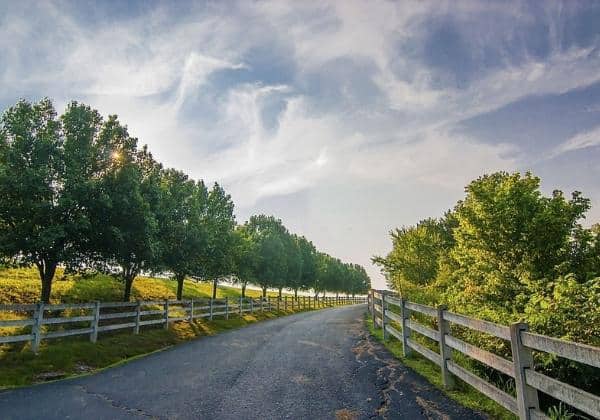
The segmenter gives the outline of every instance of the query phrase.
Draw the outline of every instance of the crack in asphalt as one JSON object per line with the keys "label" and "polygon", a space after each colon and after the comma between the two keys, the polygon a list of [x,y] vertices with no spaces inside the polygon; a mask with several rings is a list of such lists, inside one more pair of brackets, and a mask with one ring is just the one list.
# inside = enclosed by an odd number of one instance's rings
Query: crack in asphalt
{"label": "crack in asphalt", "polygon": [[422,417],[431,420],[448,420],[453,418],[442,411],[437,403],[418,394],[427,390],[411,377],[406,377],[407,369],[402,363],[389,354],[382,344],[374,340],[370,333],[363,329],[360,334],[359,340],[352,350],[359,365],[358,370],[368,367],[369,359],[376,361],[375,378],[376,387],[380,394],[380,405],[368,418],[397,418],[397,414],[389,411],[393,403],[399,403],[403,396],[407,394],[414,394],[415,409],[419,410]]}
{"label": "crack in asphalt", "polygon": [[374,418],[378,416],[387,419],[387,413],[392,400],[391,395],[392,392],[398,392],[396,385],[399,380],[402,379],[402,375],[397,375],[398,371],[399,363],[393,359],[389,358],[383,358],[378,355],[374,344],[368,332],[362,331],[360,335],[358,343],[352,349],[355,354],[356,361],[361,365],[357,370],[367,366],[368,362],[361,360],[361,357],[371,357],[382,365],[376,369],[377,387],[381,394],[380,405],[370,417]]}
{"label": "crack in asphalt", "polygon": [[84,386],[79,384],[75,386],[82,390],[86,394],[99,399],[107,403],[111,406],[118,409],[122,410],[130,414],[136,414],[140,416],[161,420],[161,417],[150,414],[141,409],[131,408],[124,405],[114,400],[107,395],[89,390]]}

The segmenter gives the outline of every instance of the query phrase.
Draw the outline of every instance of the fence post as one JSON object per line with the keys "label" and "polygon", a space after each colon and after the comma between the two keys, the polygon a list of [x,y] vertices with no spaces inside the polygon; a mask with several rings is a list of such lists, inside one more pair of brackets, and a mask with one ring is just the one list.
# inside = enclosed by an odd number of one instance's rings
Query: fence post
{"label": "fence post", "polygon": [[372,315],[372,319],[374,328],[377,328],[376,316],[375,305],[375,290],[373,290],[372,293],[372,312],[371,310]]}
{"label": "fence post", "polygon": [[404,357],[410,356],[411,350],[408,345],[408,339],[410,336],[410,331],[407,325],[406,320],[410,318],[410,310],[406,306],[406,300],[403,298],[401,298],[401,307],[402,329],[403,353]]}
{"label": "fence post", "polygon": [[381,306],[382,310],[381,314],[382,318],[382,325],[381,325],[383,332],[383,338],[384,342],[387,338],[386,325],[386,307],[385,296],[385,292],[382,292]]}
{"label": "fence post", "polygon": [[262,295],[260,298],[260,312],[264,312],[264,298]]}
{"label": "fence post", "polygon": [[288,307],[288,296],[285,296],[284,299],[284,310],[287,311]]}
{"label": "fence post", "polygon": [[134,334],[139,334],[140,325],[141,317],[141,304],[139,300],[138,299],[136,306],[136,312],[135,321]]}
{"label": "fence post", "polygon": [[228,320],[229,318],[229,304],[228,297],[225,297],[225,319]]}
{"label": "fence post", "polygon": [[165,320],[164,324],[164,328],[167,329],[169,328],[169,303],[168,299],[165,299],[164,306],[164,316]]}
{"label": "fence post", "polygon": [[213,298],[210,298],[209,301],[209,320],[213,321]]}
{"label": "fence post", "polygon": [[93,309],[93,318],[91,321],[91,328],[92,330],[90,334],[90,340],[93,344],[97,342],[98,331],[98,327],[100,315],[100,302],[96,301],[94,305],[95,305]]}
{"label": "fence post", "polygon": [[531,420],[530,409],[539,409],[539,404],[537,390],[526,383],[525,376],[525,370],[534,368],[532,352],[528,348],[524,347],[521,341],[521,332],[529,330],[527,323],[514,323],[510,325],[511,345],[512,355],[515,377],[515,383],[519,416],[520,420]]}
{"label": "fence post", "polygon": [[44,302],[39,302],[34,312],[34,324],[32,330],[34,337],[32,343],[32,351],[36,354],[38,353],[39,347],[41,340],[41,335],[42,331],[41,331],[43,319],[44,306]]}
{"label": "fence post", "polygon": [[192,298],[190,301],[190,309],[189,322],[193,322],[194,318],[194,301]]}
{"label": "fence post", "polygon": [[444,388],[449,390],[454,388],[455,383],[453,377],[447,368],[447,361],[452,359],[452,349],[446,345],[446,335],[450,333],[450,326],[449,322],[443,319],[443,313],[448,308],[444,305],[440,305],[437,309],[438,313],[437,317],[439,337],[439,344],[441,360],[441,371]]}
{"label": "fence post", "polygon": [[254,309],[253,299],[251,296],[250,301],[250,312],[253,313]]}

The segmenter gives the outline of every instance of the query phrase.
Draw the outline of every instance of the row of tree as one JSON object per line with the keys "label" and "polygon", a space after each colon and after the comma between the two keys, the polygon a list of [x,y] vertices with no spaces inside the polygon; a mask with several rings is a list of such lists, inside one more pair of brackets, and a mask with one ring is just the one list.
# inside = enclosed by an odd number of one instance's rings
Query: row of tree
{"label": "row of tree", "polygon": [[225,279],[241,282],[243,292],[249,282],[260,285],[265,293],[268,288],[308,290],[353,294],[367,292],[370,281],[363,267],[344,263],[318,251],[306,238],[292,234],[274,217],[254,216],[243,225],[236,226],[233,201],[221,186],[215,183],[211,188],[178,170],[165,168],[153,158],[146,146],[141,147],[114,115],[105,120],[97,111],[84,104],[72,102],[59,117],[49,99],[35,103],[21,101],[4,112],[0,121],[0,255],[6,263],[37,266],[42,284],[41,300],[48,303],[57,266],[64,266],[69,272],[98,271],[113,274],[124,281],[124,300],[129,300],[134,280],[140,273],[166,273],[178,282],[177,297],[181,298],[185,277],[213,282],[213,298],[219,281]]}

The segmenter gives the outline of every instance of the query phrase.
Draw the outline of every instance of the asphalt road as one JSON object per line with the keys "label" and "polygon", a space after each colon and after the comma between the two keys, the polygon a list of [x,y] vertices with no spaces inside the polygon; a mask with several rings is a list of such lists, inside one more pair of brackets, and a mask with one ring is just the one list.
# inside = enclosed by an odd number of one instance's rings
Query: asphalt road
{"label": "asphalt road", "polygon": [[330,419],[348,420],[368,418],[411,419],[478,419],[485,418],[454,403],[420,377],[396,361],[384,348],[369,337],[363,326],[364,305],[302,313],[255,324],[248,327],[187,343],[94,375],[13,390],[0,393],[0,419],[114,419],[137,418],[184,419]]}

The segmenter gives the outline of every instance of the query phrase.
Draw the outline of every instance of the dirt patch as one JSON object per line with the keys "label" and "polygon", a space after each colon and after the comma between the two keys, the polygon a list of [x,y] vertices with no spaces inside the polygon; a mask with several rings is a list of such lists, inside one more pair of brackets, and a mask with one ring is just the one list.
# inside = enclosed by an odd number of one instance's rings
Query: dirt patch
{"label": "dirt patch", "polygon": [[63,371],[50,371],[52,372],[47,372],[41,373],[35,376],[34,379],[37,382],[42,382],[51,381],[59,379],[61,379],[67,376],[67,373]]}
{"label": "dirt patch", "polygon": [[335,413],[335,419],[338,420],[355,420],[359,419],[359,413],[357,412],[346,409],[340,409],[342,410],[337,410]]}

